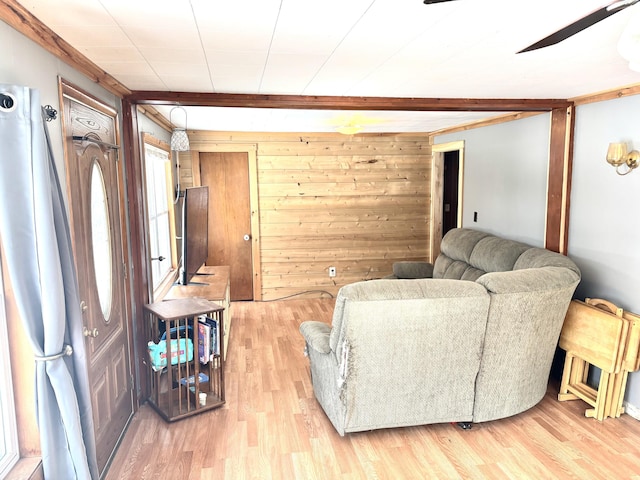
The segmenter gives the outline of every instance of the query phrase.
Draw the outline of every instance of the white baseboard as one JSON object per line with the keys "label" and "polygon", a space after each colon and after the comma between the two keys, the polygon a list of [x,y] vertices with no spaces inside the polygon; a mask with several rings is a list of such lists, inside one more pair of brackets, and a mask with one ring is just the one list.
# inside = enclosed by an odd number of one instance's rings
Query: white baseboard
{"label": "white baseboard", "polygon": [[625,413],[637,420],[640,420],[640,407],[639,407],[632,405],[625,401],[624,403],[623,401],[624,409]]}

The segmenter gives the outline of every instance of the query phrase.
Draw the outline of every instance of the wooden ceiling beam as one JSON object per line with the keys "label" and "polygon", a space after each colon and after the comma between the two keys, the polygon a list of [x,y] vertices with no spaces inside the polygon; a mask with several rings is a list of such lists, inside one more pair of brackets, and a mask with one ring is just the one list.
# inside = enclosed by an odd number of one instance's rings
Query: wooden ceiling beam
{"label": "wooden ceiling beam", "polygon": [[536,112],[543,112],[561,108],[569,108],[573,103],[564,99],[489,99],[467,98],[425,98],[389,97],[320,96],[249,94],[205,93],[158,91],[134,91],[125,97],[133,104],[147,104],[152,105],[167,104],[188,106],[232,107],[289,109],[332,110],[369,110],[392,111],[446,111],[511,112],[517,111]]}
{"label": "wooden ceiling beam", "polygon": [[103,87],[120,98],[127,98],[131,103],[140,105],[169,104],[208,106],[296,109],[338,110],[422,111],[537,112],[551,111],[558,108],[567,108],[574,103],[564,99],[495,99],[447,98],[371,97],[282,95],[174,92],[152,91],[132,91],[90,60],[38,19],[28,10],[15,0],[6,0],[0,3],[0,19]]}

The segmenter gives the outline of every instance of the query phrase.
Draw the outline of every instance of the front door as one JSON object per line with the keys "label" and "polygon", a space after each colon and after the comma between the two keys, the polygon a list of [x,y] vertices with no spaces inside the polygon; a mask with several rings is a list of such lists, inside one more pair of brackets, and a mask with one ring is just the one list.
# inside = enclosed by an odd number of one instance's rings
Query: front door
{"label": "front door", "polygon": [[253,299],[253,283],[250,194],[248,156],[247,152],[201,152],[199,161],[201,185],[209,187],[209,230],[208,239],[209,249],[207,265],[228,265],[230,269],[230,296],[232,301]]}
{"label": "front door", "polygon": [[116,112],[70,86],[63,84],[65,153],[72,235],[83,315],[97,452],[98,468],[103,472],[133,412],[133,384],[131,372],[127,292],[126,285],[127,281],[123,219],[122,212],[123,172],[122,163],[119,159]]}

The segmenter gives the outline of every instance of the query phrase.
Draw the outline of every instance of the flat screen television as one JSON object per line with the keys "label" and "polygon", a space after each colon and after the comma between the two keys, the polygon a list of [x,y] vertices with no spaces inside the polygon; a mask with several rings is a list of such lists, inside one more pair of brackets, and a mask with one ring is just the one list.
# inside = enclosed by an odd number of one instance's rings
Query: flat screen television
{"label": "flat screen television", "polygon": [[182,222],[182,270],[180,273],[179,284],[186,285],[190,283],[193,277],[206,262],[208,254],[208,186],[192,187],[185,190],[183,201]]}

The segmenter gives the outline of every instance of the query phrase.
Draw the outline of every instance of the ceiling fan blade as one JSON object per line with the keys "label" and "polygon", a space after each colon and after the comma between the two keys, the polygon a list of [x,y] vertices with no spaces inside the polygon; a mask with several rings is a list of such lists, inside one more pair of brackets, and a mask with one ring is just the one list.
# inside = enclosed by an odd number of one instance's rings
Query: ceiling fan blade
{"label": "ceiling fan blade", "polygon": [[607,18],[612,15],[621,11],[635,4],[640,0],[628,0],[624,1],[618,1],[597,10],[535,43],[516,53],[521,53],[543,48],[556,44]]}
{"label": "ceiling fan blade", "polygon": [[443,2],[456,1],[454,0],[423,0],[423,3],[428,5],[428,4],[445,3]]}

